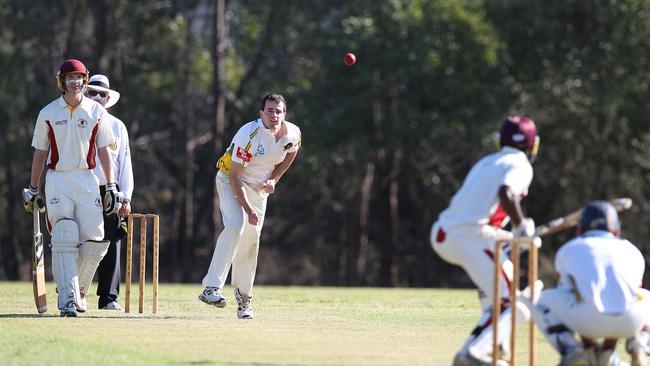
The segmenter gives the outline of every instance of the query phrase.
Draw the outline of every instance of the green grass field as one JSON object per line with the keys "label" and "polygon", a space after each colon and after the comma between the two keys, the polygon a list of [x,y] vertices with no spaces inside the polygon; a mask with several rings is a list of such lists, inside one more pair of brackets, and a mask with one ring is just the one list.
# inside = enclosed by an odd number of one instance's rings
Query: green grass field
{"label": "green grass field", "polygon": [[[228,287],[225,292],[230,302],[226,308],[220,309],[200,303],[196,298],[202,289],[200,285],[161,285],[159,315],[151,316],[151,287],[147,288],[145,314],[137,314],[137,288],[132,298],[132,314],[96,310],[96,296],[89,297],[89,310],[78,318],[59,318],[52,283],[48,283],[50,310],[44,315],[37,315],[33,302],[31,283],[0,282],[0,365],[59,365],[66,364],[101,365],[422,365],[450,365],[454,354],[478,319],[478,302],[475,291],[457,290],[302,287],[256,287],[254,300],[255,320],[237,320],[232,290]],[[540,335],[538,345],[539,365],[554,365],[558,359]],[[522,362],[526,356],[526,329],[520,328],[518,354]]]}

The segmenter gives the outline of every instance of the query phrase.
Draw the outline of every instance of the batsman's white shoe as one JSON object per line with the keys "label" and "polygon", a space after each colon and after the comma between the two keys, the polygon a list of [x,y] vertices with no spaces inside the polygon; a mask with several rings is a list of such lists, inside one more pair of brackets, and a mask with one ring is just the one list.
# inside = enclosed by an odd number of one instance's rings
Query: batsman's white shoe
{"label": "batsman's white shoe", "polygon": [[81,313],[86,312],[87,308],[87,300],[85,294],[81,293],[80,294],[80,299],[78,304],[76,304],[76,310]]}
{"label": "batsman's white shoe", "polygon": [[60,316],[63,317],[77,317],[77,306],[74,301],[69,301],[60,311]]}
{"label": "batsman's white shoe", "polygon": [[224,297],[220,288],[214,287],[206,287],[202,293],[197,298],[206,304],[215,306],[220,308],[224,308],[226,306],[227,302],[226,298]]}
{"label": "batsman's white shoe", "polygon": [[239,319],[253,319],[252,302],[252,296],[248,296],[241,293],[237,287],[234,291],[235,297],[238,303],[237,315]]}

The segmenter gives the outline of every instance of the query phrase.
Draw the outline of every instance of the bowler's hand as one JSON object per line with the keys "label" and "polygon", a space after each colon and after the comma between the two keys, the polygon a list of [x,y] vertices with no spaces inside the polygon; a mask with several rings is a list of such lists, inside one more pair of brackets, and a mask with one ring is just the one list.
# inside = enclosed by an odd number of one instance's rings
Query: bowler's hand
{"label": "bowler's hand", "polygon": [[262,185],[263,191],[269,194],[274,193],[276,182],[276,180],[274,179],[270,179],[266,180]]}

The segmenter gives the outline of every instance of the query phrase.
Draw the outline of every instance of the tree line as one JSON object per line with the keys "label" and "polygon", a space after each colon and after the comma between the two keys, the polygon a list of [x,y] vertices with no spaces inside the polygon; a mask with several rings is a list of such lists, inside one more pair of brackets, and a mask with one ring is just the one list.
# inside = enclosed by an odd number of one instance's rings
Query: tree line
{"label": "tree line", "polygon": [[[279,92],[287,98],[288,119],[301,127],[304,142],[296,161],[270,199],[259,253],[258,283],[309,285],[470,286],[467,275],[437,258],[429,246],[429,229],[477,159],[496,149],[494,135],[505,115],[523,113],[537,122],[542,144],[525,210],[539,224],[579,208],[590,200],[630,196],[636,204],[622,215],[623,235],[638,244],[648,258],[650,194],[650,134],[647,127],[648,59],[650,52],[650,4],[643,0],[525,2],[514,0],[271,1],[232,0],[142,1],[69,1],[54,6],[47,1],[0,0],[0,179],[0,280],[30,278],[31,220],[22,210],[19,193],[28,182],[32,154],[31,137],[38,111],[57,96],[55,73],[64,58],[84,60],[91,73],[105,73],[123,97],[110,111],[127,124],[135,173],[134,211],[158,213],[161,217],[161,277],[163,281],[198,282],[206,272],[221,225],[218,199],[214,185],[215,163],[240,125],[257,118],[259,98],[267,91]],[[540,264],[543,277],[551,278],[553,254],[573,232],[567,232],[545,239]],[[341,60],[346,52],[355,52],[358,62],[346,67]]]}

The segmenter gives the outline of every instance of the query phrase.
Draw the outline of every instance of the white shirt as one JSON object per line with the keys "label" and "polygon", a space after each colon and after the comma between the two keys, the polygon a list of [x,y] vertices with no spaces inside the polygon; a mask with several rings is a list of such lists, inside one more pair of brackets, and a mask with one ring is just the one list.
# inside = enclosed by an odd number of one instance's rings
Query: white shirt
{"label": "white shirt", "polygon": [[633,244],[626,240],[618,238],[608,232],[599,230],[592,230],[570,241],[560,248],[556,255],[555,262],[555,267],[559,277],[558,287],[576,290],[584,302],[592,304],[600,313],[613,314],[621,313],[637,300],[637,290],[641,285],[645,267],[645,262],[642,254]]}
{"label": "white shirt", "polygon": [[42,109],[38,116],[32,140],[32,146],[40,150],[49,151],[47,162],[49,169],[57,171],[67,171],[93,169],[96,165],[96,150],[107,146],[114,141],[110,126],[103,121],[105,110],[101,105],[88,98],[84,97],[79,105],[73,109],[65,101],[62,95]]}
{"label": "white shirt", "polygon": [[269,129],[264,126],[261,118],[246,124],[239,129],[229,146],[232,147],[232,161],[243,165],[245,168],[241,176],[243,181],[249,183],[262,183],[269,179],[274,168],[285,159],[287,153],[294,153],[298,151],[301,143],[301,133],[299,128],[294,124],[290,122],[284,121],[288,132],[276,142],[275,137]]}
{"label": "white shirt", "polygon": [[443,228],[448,229],[459,226],[474,225],[484,225],[488,224],[499,227],[506,226],[508,218],[500,204],[498,193],[499,188],[504,185],[509,186],[515,195],[522,197],[526,196],[533,177],[533,169],[525,154],[520,150],[506,146],[499,151],[483,158],[472,167],[459,191],[454,195],[448,208],[440,214],[438,222]]}
{"label": "white shirt", "polygon": [[[110,182],[115,182],[119,185],[121,193],[124,193],[125,197],[131,200],[134,187],[134,183],[129,143],[129,139],[128,132],[124,123],[119,119],[107,112],[106,111],[104,117],[106,123],[111,126],[114,138],[114,142],[110,144],[108,148],[111,158],[113,167],[112,172],[113,176]],[[97,176],[101,185],[107,184],[103,171],[99,165],[93,169],[93,173]]]}

